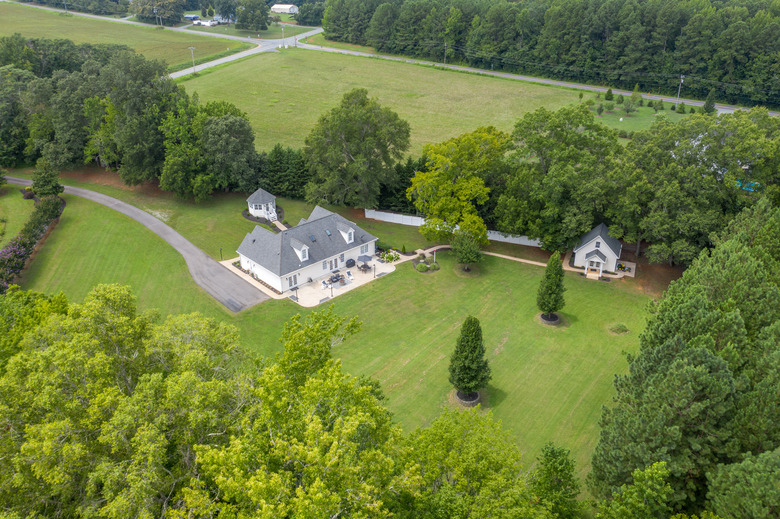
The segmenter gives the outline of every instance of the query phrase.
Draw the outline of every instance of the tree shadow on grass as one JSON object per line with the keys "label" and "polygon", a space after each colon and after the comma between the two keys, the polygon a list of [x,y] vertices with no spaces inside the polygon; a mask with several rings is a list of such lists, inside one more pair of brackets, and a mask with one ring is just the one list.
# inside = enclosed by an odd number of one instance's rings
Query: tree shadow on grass
{"label": "tree shadow on grass", "polygon": [[492,409],[498,407],[506,398],[508,396],[507,392],[489,383],[486,388],[482,390],[482,407],[485,409]]}

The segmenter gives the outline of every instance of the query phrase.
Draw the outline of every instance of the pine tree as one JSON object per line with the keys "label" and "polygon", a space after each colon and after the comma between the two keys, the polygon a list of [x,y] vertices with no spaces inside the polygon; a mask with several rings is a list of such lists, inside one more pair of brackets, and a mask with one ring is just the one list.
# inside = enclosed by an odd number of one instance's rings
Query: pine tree
{"label": "pine tree", "polygon": [[612,101],[614,98],[613,92],[611,88],[608,88],[608,89],[605,94],[604,99],[607,101]]}
{"label": "pine tree", "polygon": [[563,285],[563,270],[560,255],[556,250],[550,258],[547,265],[544,276],[540,284],[537,296],[537,303],[538,307],[542,312],[542,317],[546,320],[554,320],[554,313],[562,309],[565,303],[563,295],[565,289]]}
{"label": "pine tree", "polygon": [[449,369],[450,374],[449,380],[458,392],[459,396],[463,396],[468,400],[473,400],[479,390],[487,385],[491,378],[491,370],[485,357],[485,350],[482,337],[482,332],[479,320],[472,316],[468,316],[462,325],[460,335],[457,341],[455,350],[451,358]]}
{"label": "pine tree", "polygon": [[59,182],[59,174],[52,164],[46,158],[42,158],[38,160],[33,176],[33,182],[32,187],[37,196],[41,198],[47,196],[54,196],[58,195],[64,191],[64,187]]}
{"label": "pine tree", "polygon": [[703,113],[708,114],[716,114],[715,101],[715,90],[711,89],[708,94],[706,98],[705,103],[703,107]]}
{"label": "pine tree", "polygon": [[543,447],[541,454],[537,459],[537,469],[531,474],[530,483],[531,489],[535,495],[543,501],[555,517],[559,519],[571,519],[580,516],[581,505],[577,500],[581,484],[575,475],[575,464],[568,449],[557,447],[551,442]]}

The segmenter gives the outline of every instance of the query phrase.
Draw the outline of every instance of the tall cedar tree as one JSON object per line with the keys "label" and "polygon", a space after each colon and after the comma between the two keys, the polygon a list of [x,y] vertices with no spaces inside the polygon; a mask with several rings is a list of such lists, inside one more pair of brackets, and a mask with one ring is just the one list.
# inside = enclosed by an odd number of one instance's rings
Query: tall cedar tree
{"label": "tall cedar tree", "polygon": [[717,111],[715,107],[715,90],[711,89],[706,98],[705,103],[703,106],[703,113],[710,115],[714,115]]}
{"label": "tall cedar tree", "polygon": [[64,187],[59,182],[59,176],[58,172],[50,162],[44,158],[37,160],[36,168],[33,175],[33,182],[32,186],[34,191],[38,197],[53,196],[58,195],[64,191]]}
{"label": "tall cedar tree", "polygon": [[461,395],[472,395],[487,385],[491,378],[491,370],[485,357],[485,351],[480,323],[476,317],[468,316],[462,325],[460,335],[457,341],[455,350],[451,358],[449,370],[450,374],[449,381]]}
{"label": "tall cedar tree", "polygon": [[537,304],[544,317],[548,319],[556,312],[560,310],[564,307],[565,303],[563,295],[565,289],[563,285],[563,270],[560,255],[556,250],[549,259],[544,276],[540,284],[537,296]]}

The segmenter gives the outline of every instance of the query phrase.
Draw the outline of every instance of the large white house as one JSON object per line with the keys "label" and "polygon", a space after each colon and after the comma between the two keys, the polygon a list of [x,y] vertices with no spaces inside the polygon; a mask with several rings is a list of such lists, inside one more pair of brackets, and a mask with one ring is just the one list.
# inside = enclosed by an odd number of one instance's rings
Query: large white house
{"label": "large white house", "polygon": [[350,260],[357,262],[359,257],[364,255],[373,256],[377,238],[341,216],[317,206],[312,212],[308,219],[304,219],[296,226],[276,234],[258,226],[246,236],[237,250],[242,268],[279,292],[283,292],[330,275],[334,270],[344,268]]}
{"label": "large white house", "polygon": [[277,216],[275,202],[275,196],[260,188],[247,198],[248,208],[248,213],[256,217],[265,218],[272,222],[277,220]]}
{"label": "large white house", "polygon": [[602,223],[590,231],[581,239],[579,244],[573,250],[574,258],[573,263],[575,267],[584,267],[586,271],[597,270],[600,277],[603,271],[616,272],[617,264],[622,251],[622,245],[619,240],[610,236],[608,231],[608,227]]}
{"label": "large white house", "polygon": [[270,10],[271,13],[282,14],[296,14],[298,11],[298,7],[294,5],[288,4],[274,4]]}

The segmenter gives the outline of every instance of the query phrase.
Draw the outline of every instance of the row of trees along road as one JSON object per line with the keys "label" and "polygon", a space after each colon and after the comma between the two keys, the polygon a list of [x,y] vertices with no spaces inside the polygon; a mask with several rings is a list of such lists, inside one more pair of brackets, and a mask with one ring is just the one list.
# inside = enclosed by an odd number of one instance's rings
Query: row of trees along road
{"label": "row of trees along road", "polygon": [[748,2],[732,0],[679,1],[675,0],[624,1],[608,0],[528,0],[521,2],[481,0],[405,0],[390,2],[379,0],[327,0],[323,26],[328,39],[376,47],[379,52],[401,54],[428,59],[588,83],[605,84],[629,89],[639,82],[642,90],[675,95],[684,74],[683,95],[702,99],[715,87],[720,101],[780,106],[780,87],[776,75],[780,65],[780,5],[777,1],[761,0]]}

